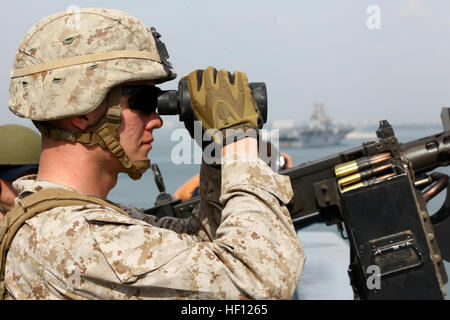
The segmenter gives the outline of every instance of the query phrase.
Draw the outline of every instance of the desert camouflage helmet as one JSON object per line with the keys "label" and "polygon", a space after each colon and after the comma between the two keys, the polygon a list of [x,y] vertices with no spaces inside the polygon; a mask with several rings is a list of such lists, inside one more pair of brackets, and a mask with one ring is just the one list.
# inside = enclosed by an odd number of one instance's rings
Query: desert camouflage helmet
{"label": "desert camouflage helmet", "polygon": [[92,8],[61,12],[46,18],[30,29],[23,39],[18,49],[11,74],[9,107],[12,112],[21,117],[39,121],[56,119],[85,114],[99,106],[111,88],[121,83],[129,81],[152,80],[157,84],[175,78],[176,74],[171,65],[167,60],[168,56],[164,45],[159,39],[159,35],[154,28],[150,29],[132,15],[113,9]]}
{"label": "desert camouflage helmet", "polygon": [[38,164],[41,150],[41,139],[39,134],[27,127],[20,125],[10,124],[12,125],[4,125],[0,126],[0,166],[12,166],[25,165]]}
{"label": "desert camouflage helmet", "polygon": [[[150,160],[131,160],[121,147],[118,129],[121,123],[120,83],[151,80],[155,83],[161,83],[175,78],[176,74],[168,60],[169,57],[164,44],[154,28],[149,29],[141,22],[129,14],[116,10],[95,8],[93,9],[80,9],[59,13],[44,19],[33,27],[25,36],[19,47],[11,75],[9,109],[18,116],[31,119],[43,135],[56,139],[82,143],[87,146],[100,145],[114,154],[132,179],[139,179],[142,175],[142,170],[150,168]],[[49,126],[45,121],[83,115],[92,111],[100,105],[108,95],[108,109],[101,121],[82,132],[73,132]]]}

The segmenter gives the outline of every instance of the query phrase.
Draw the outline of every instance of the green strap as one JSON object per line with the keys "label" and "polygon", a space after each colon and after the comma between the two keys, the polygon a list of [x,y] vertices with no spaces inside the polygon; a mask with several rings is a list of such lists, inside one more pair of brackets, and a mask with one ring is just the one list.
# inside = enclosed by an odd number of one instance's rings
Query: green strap
{"label": "green strap", "polygon": [[112,102],[119,102],[119,105],[113,105],[109,107],[106,114],[101,121],[89,128],[84,132],[75,132],[51,127],[45,124],[35,121],[34,123],[43,136],[47,136],[56,140],[63,140],[71,142],[78,142],[88,146],[92,146],[98,144],[112,153],[121,163],[130,177],[134,180],[140,179],[142,175],[139,170],[150,168],[150,160],[144,160],[132,161],[124,151],[120,144],[120,140],[118,134],[118,129],[121,124],[120,87],[116,87],[110,91],[110,96]]}
{"label": "green strap", "polygon": [[6,294],[5,279],[5,273],[6,257],[13,239],[15,235],[25,222],[38,214],[52,209],[58,207],[91,204],[96,204],[111,208],[121,214],[128,216],[126,212],[112,203],[98,198],[62,189],[50,188],[34,193],[18,201],[17,205],[0,221],[0,250],[1,254],[0,267],[0,300],[4,299]]}

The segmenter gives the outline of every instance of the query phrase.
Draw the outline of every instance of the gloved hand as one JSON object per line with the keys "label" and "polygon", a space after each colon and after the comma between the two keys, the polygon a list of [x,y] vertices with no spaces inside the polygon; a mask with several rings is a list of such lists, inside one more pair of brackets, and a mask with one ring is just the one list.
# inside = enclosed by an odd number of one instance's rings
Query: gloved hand
{"label": "gloved hand", "polygon": [[[216,143],[225,145],[228,142],[235,141],[235,137],[229,137],[237,132],[236,130],[241,129],[245,131],[250,129],[254,131],[256,137],[258,133],[258,119],[260,116],[250,89],[246,74],[238,71],[234,71],[234,75],[222,69],[218,71],[214,67],[209,67],[205,70],[195,70],[179,81],[187,80],[191,100],[191,104],[195,118],[202,122],[202,126],[203,130],[208,130]],[[220,130],[223,137],[223,141],[220,140],[220,135],[215,134],[213,129]],[[192,123],[185,123],[186,128],[191,132],[193,128]],[[205,143],[199,145],[204,149]],[[238,138],[243,136],[242,131],[240,137],[238,134]]]}

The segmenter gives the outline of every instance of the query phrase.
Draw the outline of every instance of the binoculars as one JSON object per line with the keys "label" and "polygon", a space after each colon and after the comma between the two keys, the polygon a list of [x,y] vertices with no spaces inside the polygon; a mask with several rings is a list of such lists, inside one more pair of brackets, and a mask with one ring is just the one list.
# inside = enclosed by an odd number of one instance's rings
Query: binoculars
{"label": "binoculars", "polygon": [[[194,121],[194,115],[191,106],[191,101],[186,78],[185,80],[179,81],[178,90],[168,90],[159,95],[157,100],[158,112],[159,115],[179,115],[179,120],[183,122],[188,121]],[[257,82],[253,83],[248,83],[260,114],[264,124],[267,120],[267,92],[265,83],[261,82]]]}

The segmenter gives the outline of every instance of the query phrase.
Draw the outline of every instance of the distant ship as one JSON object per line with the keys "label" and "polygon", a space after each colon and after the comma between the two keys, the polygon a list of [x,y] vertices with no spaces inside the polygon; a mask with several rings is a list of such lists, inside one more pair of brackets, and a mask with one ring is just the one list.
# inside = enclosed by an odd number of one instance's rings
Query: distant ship
{"label": "distant ship", "polygon": [[313,110],[308,125],[303,127],[279,128],[279,136],[280,146],[291,147],[324,147],[338,145],[345,137],[349,132],[353,131],[354,128],[350,126],[336,124],[326,115],[323,103],[317,103],[313,105]]}

